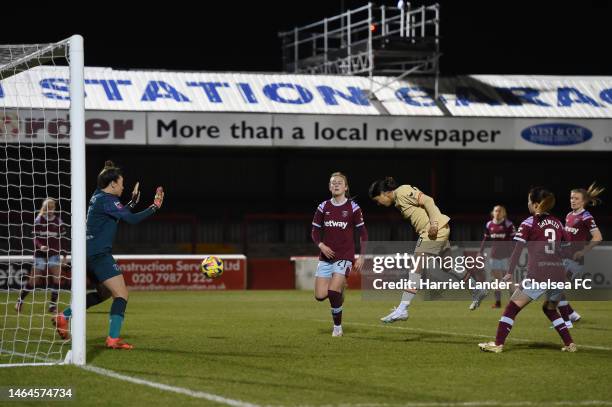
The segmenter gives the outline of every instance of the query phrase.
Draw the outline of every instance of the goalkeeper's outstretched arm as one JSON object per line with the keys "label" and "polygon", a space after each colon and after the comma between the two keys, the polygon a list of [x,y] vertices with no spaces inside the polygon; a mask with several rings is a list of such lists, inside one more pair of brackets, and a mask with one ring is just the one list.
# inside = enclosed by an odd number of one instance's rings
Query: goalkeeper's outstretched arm
{"label": "goalkeeper's outstretched arm", "polygon": [[105,209],[108,214],[116,218],[124,221],[130,224],[135,224],[142,221],[160,209],[163,203],[164,195],[165,195],[162,187],[158,187],[152,204],[146,209],[140,212],[133,213],[125,207],[121,205],[118,199],[114,202],[110,203]]}
{"label": "goalkeeper's outstretched arm", "polygon": [[138,202],[139,202],[140,198],[139,182],[137,182],[134,187],[133,191],[132,192],[132,197],[131,199],[126,206],[127,207],[131,210],[133,210]]}

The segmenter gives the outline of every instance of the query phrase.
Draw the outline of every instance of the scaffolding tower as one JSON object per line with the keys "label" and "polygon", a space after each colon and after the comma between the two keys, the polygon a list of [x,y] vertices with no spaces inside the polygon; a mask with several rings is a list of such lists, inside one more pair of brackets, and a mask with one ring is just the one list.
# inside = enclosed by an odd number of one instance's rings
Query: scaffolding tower
{"label": "scaffolding tower", "polygon": [[371,78],[375,75],[392,76],[398,80],[409,75],[422,75],[435,76],[437,97],[440,50],[439,42],[440,24],[440,4],[411,8],[410,3],[401,1],[398,7],[372,6],[372,3],[302,27],[296,27],[292,30],[278,33],[282,43],[283,66],[287,72],[313,74],[365,75]]}

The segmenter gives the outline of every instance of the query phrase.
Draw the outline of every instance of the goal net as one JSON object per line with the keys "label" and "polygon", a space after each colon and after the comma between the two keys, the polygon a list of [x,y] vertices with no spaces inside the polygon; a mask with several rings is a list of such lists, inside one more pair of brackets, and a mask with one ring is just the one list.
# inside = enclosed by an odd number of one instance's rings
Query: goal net
{"label": "goal net", "polygon": [[[83,39],[78,35],[57,43],[29,45],[0,45],[0,358],[0,366],[69,363],[83,364],[85,360],[84,304],[85,288],[85,199]],[[73,309],[70,338],[62,339],[53,324],[56,314],[71,305]]]}

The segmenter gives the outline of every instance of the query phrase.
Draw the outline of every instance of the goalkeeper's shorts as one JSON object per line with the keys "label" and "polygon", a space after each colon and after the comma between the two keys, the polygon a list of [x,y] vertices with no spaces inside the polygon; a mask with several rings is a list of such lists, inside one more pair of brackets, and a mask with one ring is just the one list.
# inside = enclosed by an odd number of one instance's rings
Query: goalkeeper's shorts
{"label": "goalkeeper's shorts", "polygon": [[113,277],[121,275],[120,269],[112,255],[109,253],[102,253],[87,257],[87,274],[94,283],[100,283]]}

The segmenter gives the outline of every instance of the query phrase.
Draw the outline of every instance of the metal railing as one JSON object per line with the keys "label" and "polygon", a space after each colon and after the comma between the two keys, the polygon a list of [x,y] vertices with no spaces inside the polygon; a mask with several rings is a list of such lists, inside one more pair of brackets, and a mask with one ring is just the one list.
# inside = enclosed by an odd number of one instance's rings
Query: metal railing
{"label": "metal railing", "polygon": [[278,33],[282,43],[284,63],[287,71],[297,73],[322,74],[345,74],[350,75],[367,74],[372,75],[376,69],[374,58],[376,48],[383,46],[387,40],[398,40],[414,44],[426,39],[431,39],[434,45],[433,55],[425,55],[421,58],[391,63],[396,66],[386,66],[389,62],[382,62],[381,69],[396,73],[417,67],[414,71],[434,73],[439,50],[440,18],[440,9],[438,4],[413,8],[408,3],[402,8],[380,6],[376,8],[369,2],[367,5],[300,27],[296,27],[292,30]]}

